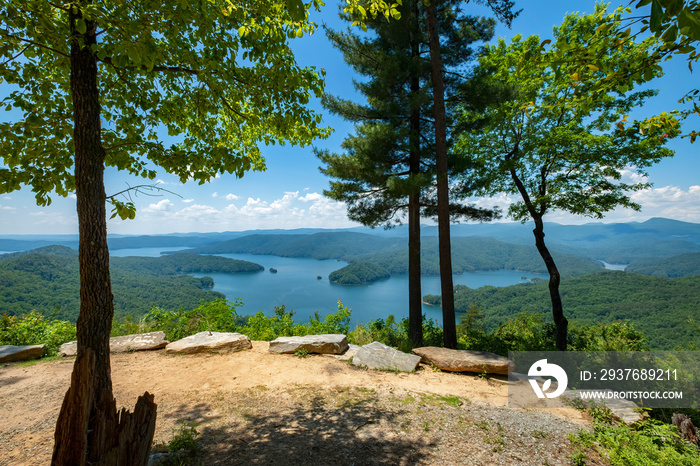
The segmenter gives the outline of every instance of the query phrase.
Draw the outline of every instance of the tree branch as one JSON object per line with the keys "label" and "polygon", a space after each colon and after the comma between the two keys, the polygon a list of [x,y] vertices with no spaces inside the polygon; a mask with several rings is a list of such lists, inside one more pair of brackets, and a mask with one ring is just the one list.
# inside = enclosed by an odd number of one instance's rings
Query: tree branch
{"label": "tree branch", "polygon": [[40,43],[24,38],[20,37],[7,33],[7,31],[2,31],[5,32],[5,36],[14,39],[19,40],[19,41],[45,49],[55,53],[69,59],[70,57],[69,55],[58,50]]}

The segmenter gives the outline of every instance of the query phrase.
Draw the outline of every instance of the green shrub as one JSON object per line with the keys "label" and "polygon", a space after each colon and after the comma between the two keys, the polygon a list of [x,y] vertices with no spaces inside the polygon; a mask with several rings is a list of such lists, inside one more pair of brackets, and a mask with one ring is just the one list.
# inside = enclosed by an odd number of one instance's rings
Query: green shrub
{"label": "green shrub", "polygon": [[[571,437],[574,448],[585,449],[595,448],[605,457],[612,466],[637,466],[654,465],[677,466],[690,466],[700,464],[700,449],[681,439],[675,427],[653,419],[649,419],[632,426],[614,424],[610,416],[603,410],[588,410],[594,420],[593,424],[594,428],[593,432],[582,432],[577,436]],[[576,455],[580,457],[586,456],[579,450]]]}
{"label": "green shrub", "polygon": [[[409,322],[407,318],[403,318],[400,323],[397,324],[393,315],[389,315],[386,320],[381,319],[377,319],[364,324],[358,324],[355,329],[349,333],[348,338],[351,344],[364,345],[377,341],[389,346],[405,352],[410,352],[413,347],[409,337]],[[436,321],[427,318],[423,315],[423,346],[443,346],[443,331]]]}
{"label": "green shrub", "polygon": [[124,331],[131,333],[138,333],[156,331],[164,331],[167,340],[174,341],[202,331],[234,332],[247,320],[238,316],[236,308],[241,305],[239,301],[232,303],[223,298],[211,301],[203,302],[196,308],[191,310],[167,311],[155,306],[135,325],[130,323],[130,319],[126,319],[117,325],[113,325],[113,334]]}
{"label": "green shrub", "polygon": [[608,324],[584,325],[573,322],[569,329],[569,349],[580,351],[649,351],[648,339],[643,332],[637,329],[635,323],[625,322],[615,322]]}
{"label": "green shrub", "polygon": [[12,316],[4,315],[0,316],[0,344],[21,346],[42,344],[46,345],[46,355],[56,355],[61,344],[76,339],[76,327],[68,321],[50,320],[37,312],[33,311],[20,316]]}

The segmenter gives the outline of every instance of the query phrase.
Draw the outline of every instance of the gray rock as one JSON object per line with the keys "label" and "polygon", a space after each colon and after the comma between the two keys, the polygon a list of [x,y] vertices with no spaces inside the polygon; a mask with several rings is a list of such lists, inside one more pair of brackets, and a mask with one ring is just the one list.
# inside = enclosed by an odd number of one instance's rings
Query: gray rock
{"label": "gray rock", "polygon": [[[116,353],[134,351],[153,350],[163,348],[169,343],[166,339],[163,331],[140,334],[136,334],[110,338],[110,353]],[[59,351],[62,356],[75,356],[77,353],[77,341],[73,341],[61,345]]]}
{"label": "gray rock", "polygon": [[0,362],[24,361],[39,358],[44,354],[45,349],[45,345],[32,345],[24,346],[4,345],[0,345]]}
{"label": "gray rock", "polygon": [[352,364],[361,367],[365,367],[371,369],[395,371],[408,372],[413,372],[420,362],[421,358],[415,355],[404,353],[381,343],[376,341],[361,347],[357,352],[353,358]]}
{"label": "gray rock", "polygon": [[469,372],[486,373],[506,375],[515,368],[514,363],[508,359],[502,356],[487,352],[466,350],[459,350],[437,347],[423,347],[413,349],[412,352],[421,357],[421,361],[434,366],[444,371],[459,372]]}
{"label": "gray rock", "polygon": [[168,344],[165,348],[166,353],[182,353],[186,354],[201,353],[227,353],[241,351],[252,348],[252,343],[248,337],[239,333],[224,333],[203,331],[198,333]]}
{"label": "gray rock", "polygon": [[290,354],[304,348],[308,353],[331,354],[343,354],[348,348],[347,336],[340,334],[322,334],[320,335],[313,335],[290,337],[279,337],[269,343],[269,352]]}
{"label": "gray rock", "polygon": [[[624,399],[617,398],[594,400],[582,400],[577,390],[566,390],[561,396],[577,403],[581,403],[586,407],[591,407],[591,401],[594,401],[598,405],[602,404],[609,408],[613,415],[629,425],[631,425],[643,419],[645,415],[634,402]],[[605,392],[610,390],[602,390],[593,389],[589,390],[580,390],[587,392]]]}
{"label": "gray rock", "polygon": [[355,356],[360,347],[359,345],[349,344],[347,350],[341,354],[324,354],[324,356],[335,358],[341,360],[347,361]]}

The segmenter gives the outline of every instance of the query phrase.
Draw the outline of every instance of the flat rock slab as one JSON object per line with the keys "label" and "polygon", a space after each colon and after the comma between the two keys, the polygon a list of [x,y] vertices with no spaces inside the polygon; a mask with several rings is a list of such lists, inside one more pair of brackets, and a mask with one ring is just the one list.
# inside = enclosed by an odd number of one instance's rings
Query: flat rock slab
{"label": "flat rock slab", "polygon": [[[165,338],[165,333],[161,331],[141,334],[137,334],[115,337],[110,338],[110,353],[116,353],[134,351],[139,351],[160,349],[164,347],[169,343]],[[61,345],[59,351],[62,356],[75,356],[77,353],[77,341],[73,341]]]}
{"label": "flat rock slab", "polygon": [[24,346],[4,345],[0,345],[0,363],[4,362],[23,361],[36,359],[42,356],[45,350],[45,345],[32,345]]}
{"label": "flat rock slab", "polygon": [[348,344],[347,337],[342,334],[322,334],[318,335],[312,335],[288,337],[279,337],[269,343],[269,352],[289,354],[294,353],[299,350],[304,349],[309,353],[328,354],[343,354],[348,348]]}
{"label": "flat rock slab", "polygon": [[[609,408],[612,414],[627,424],[631,425],[643,419],[645,415],[634,402],[624,399],[613,398],[609,399],[600,399],[582,400],[577,391],[567,390],[561,396],[575,402],[582,403],[586,407],[591,407],[592,403],[602,404]],[[607,390],[595,390],[581,390],[590,393],[592,392],[603,393]]]}
{"label": "flat rock slab", "polygon": [[421,357],[422,362],[432,365],[444,371],[457,372],[469,372],[486,373],[506,375],[515,368],[514,363],[505,357],[488,352],[465,350],[459,350],[437,347],[422,347],[413,349],[412,352]]}
{"label": "flat rock slab", "polygon": [[421,360],[421,357],[416,355],[404,353],[381,343],[376,341],[366,345],[362,346],[353,357],[352,364],[361,367],[365,367],[370,369],[394,371],[407,372],[414,372]]}
{"label": "flat rock slab", "polygon": [[346,361],[349,360],[355,356],[357,352],[361,347],[358,345],[353,344],[349,344],[347,350],[341,354],[324,354],[324,356],[331,357],[337,359]]}
{"label": "flat rock slab", "polygon": [[185,354],[204,353],[226,353],[242,351],[252,348],[252,344],[249,338],[245,335],[238,333],[225,333],[204,331],[168,344],[165,348],[165,353],[181,353]]}

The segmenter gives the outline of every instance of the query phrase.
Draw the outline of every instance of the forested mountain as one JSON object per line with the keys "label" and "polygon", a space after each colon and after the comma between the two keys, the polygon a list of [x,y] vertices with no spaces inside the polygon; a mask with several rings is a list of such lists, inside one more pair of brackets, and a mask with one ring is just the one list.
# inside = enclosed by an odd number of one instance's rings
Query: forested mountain
{"label": "forested mountain", "polygon": [[[176,310],[181,307],[188,309],[196,307],[201,301],[224,297],[219,293],[205,290],[210,281],[182,274],[191,273],[250,273],[264,270],[261,265],[214,256],[178,255],[154,258],[142,257],[110,257],[112,283],[116,318],[128,315],[141,316],[153,306]],[[21,314],[36,310],[47,316],[74,321],[77,317],[79,308],[79,279],[77,251],[61,246],[52,246],[38,250],[0,255],[0,313]]]}
{"label": "forested mountain", "polygon": [[[630,320],[648,336],[653,350],[669,350],[693,342],[700,345],[700,333],[688,323],[690,319],[700,321],[700,275],[672,279],[615,271],[605,271],[596,274],[574,277],[562,281],[561,290],[564,311],[568,319],[587,324],[608,323],[617,320]],[[455,301],[458,312],[466,312],[473,303],[480,307],[485,318],[484,322],[486,329],[492,329],[505,320],[523,312],[540,313],[545,314],[545,320],[550,319],[547,283],[543,280],[536,283],[528,283],[499,288],[490,286],[471,289],[463,285],[455,286]],[[440,296],[427,294],[423,299],[429,304],[440,304]]]}
{"label": "forested mountain", "polygon": [[629,266],[625,271],[649,275],[672,278],[694,275],[700,275],[700,253],[690,253],[688,254],[683,254],[650,262],[634,264]]}
{"label": "forested mountain", "polygon": [[329,280],[333,283],[345,285],[365,285],[381,279],[385,279],[390,277],[390,273],[383,267],[374,262],[364,261],[358,261],[333,272],[329,276]]}
{"label": "forested mountain", "polygon": [[351,257],[366,254],[391,250],[401,250],[406,248],[406,240],[401,238],[388,238],[359,233],[345,232],[335,232],[331,233],[319,233],[307,235],[251,235],[223,242],[212,246],[180,251],[182,253],[211,254],[234,253],[246,253],[262,255],[274,255],[284,257],[305,257],[317,259],[337,259],[346,260]]}
{"label": "forested mountain", "polygon": [[[458,274],[480,270],[499,270],[503,269],[524,271],[536,273],[546,273],[546,268],[534,246],[511,244],[486,238],[470,237],[457,237],[452,240],[453,273]],[[369,255],[349,256],[351,260],[371,261],[382,267],[392,274],[406,273],[408,263],[406,249],[395,251],[390,251]],[[556,252],[556,257],[563,275],[568,276],[599,272],[603,267],[601,263],[592,259],[587,259],[560,252]],[[421,267],[424,275],[439,275],[439,267],[437,251],[438,245],[436,238],[428,238],[423,241],[422,250]]]}
{"label": "forested mountain", "polygon": [[[364,263],[361,267],[351,265],[338,270],[330,280],[343,284],[364,284],[391,274],[407,273],[408,263],[406,240],[402,238],[390,238],[364,234],[346,232],[342,233],[320,233],[309,235],[251,235],[228,241],[212,246],[181,251],[179,253],[219,254],[232,253],[266,254],[287,257],[308,257],[318,259],[333,259]],[[511,244],[486,238],[468,238],[458,237],[453,239],[452,252],[454,274],[478,270],[493,270],[506,269],[545,273],[546,269],[534,246]],[[598,272],[603,265],[592,259],[580,258],[569,254],[557,253],[562,266],[562,273],[567,276]],[[436,237],[428,237],[422,243],[422,272],[428,275],[437,275],[439,271]]]}

